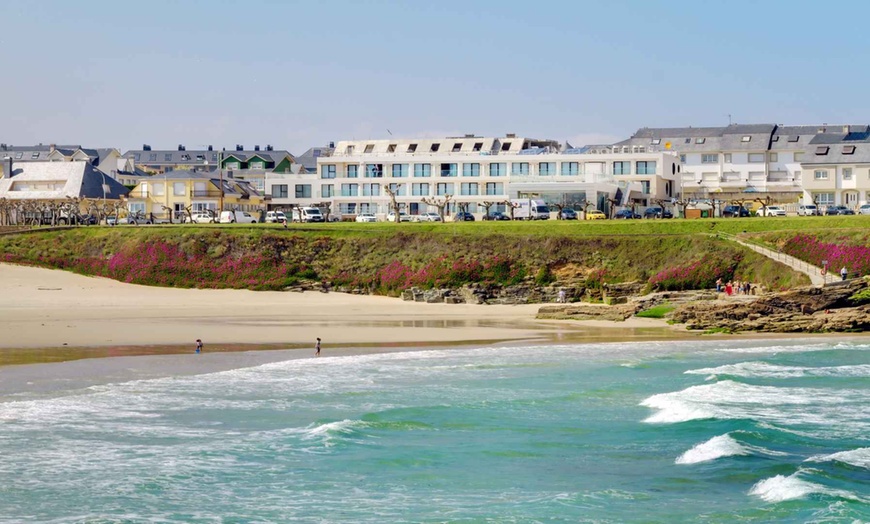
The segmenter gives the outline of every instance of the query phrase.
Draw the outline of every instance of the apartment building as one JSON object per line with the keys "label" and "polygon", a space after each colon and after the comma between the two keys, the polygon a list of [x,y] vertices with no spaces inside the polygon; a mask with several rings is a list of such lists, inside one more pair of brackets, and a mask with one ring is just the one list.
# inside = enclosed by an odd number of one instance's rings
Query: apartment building
{"label": "apartment building", "polygon": [[801,179],[805,202],[814,202],[823,207],[830,205],[844,205],[853,209],[870,202],[870,125],[847,125],[845,126],[824,126],[810,139],[808,149],[801,158],[802,174]]}
{"label": "apartment building", "polygon": [[669,199],[677,196],[680,171],[678,155],[666,151],[618,153],[597,153],[584,149],[564,149],[557,141],[534,139],[509,134],[504,137],[483,137],[472,135],[434,139],[339,141],[329,156],[318,156],[316,174],[273,174],[266,179],[266,192],[271,195],[270,208],[281,208],[292,204],[307,205],[329,203],[336,214],[347,215],[365,213],[386,214],[389,210],[390,200],[386,187],[394,193],[401,208],[412,215],[435,210],[422,199],[443,199],[450,195],[450,214],[463,207],[472,213],[483,213],[485,202],[493,204],[490,210],[504,210],[506,201],[517,198],[534,198],[580,208],[588,201],[601,210],[608,210],[610,200],[618,198],[622,204],[634,200],[644,205],[653,199]]}

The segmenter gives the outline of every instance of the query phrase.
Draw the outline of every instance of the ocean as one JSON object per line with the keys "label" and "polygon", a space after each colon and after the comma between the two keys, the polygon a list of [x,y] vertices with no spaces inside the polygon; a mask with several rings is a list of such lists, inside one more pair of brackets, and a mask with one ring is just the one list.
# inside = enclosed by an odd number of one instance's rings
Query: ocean
{"label": "ocean", "polygon": [[[870,511],[870,340],[834,341],[814,340],[697,340],[666,342],[487,347],[297,359],[214,373],[137,380],[16,395],[0,402],[0,522],[351,522],[355,523],[712,522],[868,522]],[[223,358],[219,355],[189,355],[177,359]]]}

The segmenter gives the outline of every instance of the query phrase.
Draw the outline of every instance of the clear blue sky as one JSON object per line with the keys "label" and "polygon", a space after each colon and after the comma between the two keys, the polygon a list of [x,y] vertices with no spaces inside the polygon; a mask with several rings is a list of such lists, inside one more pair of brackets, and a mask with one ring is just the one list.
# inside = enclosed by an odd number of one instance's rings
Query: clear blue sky
{"label": "clear blue sky", "polygon": [[512,132],[527,136],[571,141],[576,145],[624,138],[640,127],[725,125],[730,115],[737,123],[870,123],[868,2],[751,1],[463,1],[313,0],[305,2],[269,0],[150,0],[146,2],[93,0],[3,0],[4,16],[0,38],[1,142],[16,144],[69,143],[126,150],[147,143],[156,148],[268,144],[297,153],[332,140],[389,137],[435,136],[460,133],[499,135]]}

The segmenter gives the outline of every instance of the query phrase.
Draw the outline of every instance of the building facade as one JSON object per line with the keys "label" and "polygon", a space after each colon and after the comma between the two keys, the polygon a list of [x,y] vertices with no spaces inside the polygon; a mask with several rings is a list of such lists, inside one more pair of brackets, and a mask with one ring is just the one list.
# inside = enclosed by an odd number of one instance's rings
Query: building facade
{"label": "building facade", "polygon": [[449,213],[462,209],[475,214],[484,212],[485,203],[492,204],[489,210],[505,210],[507,201],[519,198],[533,198],[581,209],[588,203],[601,210],[607,210],[611,201],[618,199],[620,204],[630,204],[632,199],[644,205],[655,199],[671,199],[679,194],[679,158],[675,154],[662,151],[638,153],[593,153],[578,149],[563,149],[557,141],[525,138],[511,135],[496,138],[468,135],[435,139],[340,141],[330,155],[317,158],[317,172],[312,174],[275,174],[266,178],[266,192],[271,196],[270,209],[297,205],[330,204],[334,213],[345,216],[363,213],[387,214],[391,203],[387,188],[394,194],[401,209],[412,215],[436,210],[423,199],[442,200],[450,196]]}

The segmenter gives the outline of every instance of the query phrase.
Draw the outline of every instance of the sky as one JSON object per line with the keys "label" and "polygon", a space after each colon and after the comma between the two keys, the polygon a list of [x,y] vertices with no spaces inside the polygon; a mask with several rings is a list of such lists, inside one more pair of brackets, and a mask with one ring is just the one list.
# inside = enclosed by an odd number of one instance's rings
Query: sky
{"label": "sky", "polygon": [[752,1],[665,1],[361,0],[150,0],[146,2],[94,0],[0,0],[4,16],[0,37],[0,142],[17,145],[56,143],[99,147],[173,149],[180,143],[191,149],[207,145],[228,148],[269,144],[296,153],[337,140],[507,134],[570,141],[573,146],[622,140],[642,127],[715,126],[737,123],[820,124],[870,124],[870,68],[866,67],[870,46],[866,25],[870,2]]}

